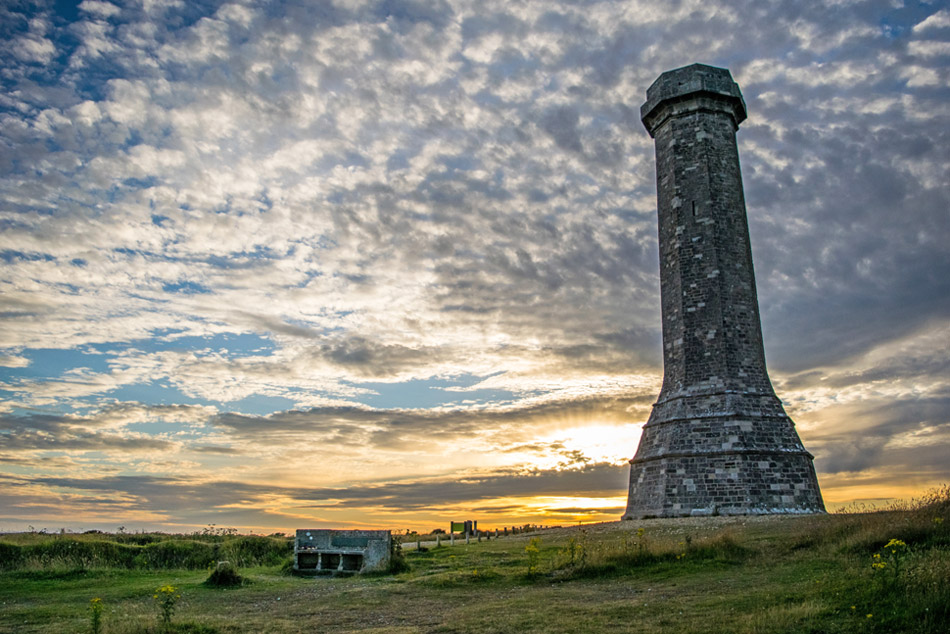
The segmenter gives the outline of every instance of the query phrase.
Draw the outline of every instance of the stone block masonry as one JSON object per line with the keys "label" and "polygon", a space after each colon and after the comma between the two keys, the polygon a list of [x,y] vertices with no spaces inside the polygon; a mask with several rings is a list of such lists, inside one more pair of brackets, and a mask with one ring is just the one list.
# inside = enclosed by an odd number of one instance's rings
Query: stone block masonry
{"label": "stone block masonry", "polygon": [[746,118],[746,107],[739,88],[726,69],[697,64],[663,73],[648,90],[640,115],[647,131],[655,138],[664,370],[663,385],[632,461],[628,505],[623,519],[720,514],[812,513],[824,511],[811,454],[806,451],[772,387],[766,369],[747,220],[736,139],[737,126]]}

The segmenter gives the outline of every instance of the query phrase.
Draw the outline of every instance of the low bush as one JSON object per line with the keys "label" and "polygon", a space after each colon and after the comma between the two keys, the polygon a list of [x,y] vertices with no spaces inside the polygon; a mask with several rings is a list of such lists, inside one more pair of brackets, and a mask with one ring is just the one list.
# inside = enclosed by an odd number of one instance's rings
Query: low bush
{"label": "low bush", "polygon": [[138,551],[137,547],[124,545],[109,541],[89,540],[80,540],[69,538],[56,538],[41,542],[23,545],[18,545],[0,542],[0,569],[7,570],[30,569],[69,569],[84,570],[92,568],[131,568]]}
{"label": "low bush", "polygon": [[199,569],[204,568],[218,559],[219,549],[214,545],[189,539],[181,539],[179,540],[168,540],[147,545],[143,547],[135,562],[137,566],[150,569]]}
{"label": "low bush", "polygon": [[203,581],[203,585],[211,587],[222,588],[238,587],[244,584],[246,580],[238,573],[237,568],[228,561],[219,561],[207,580]]}
{"label": "low bush", "polygon": [[392,540],[390,548],[390,561],[387,572],[391,574],[398,574],[403,572],[407,572],[410,570],[410,566],[405,556],[400,543],[395,540]]}
{"label": "low bush", "polygon": [[15,570],[78,571],[109,568],[123,569],[140,568],[155,570],[164,569],[201,569],[216,561],[227,559],[239,566],[280,565],[292,551],[292,542],[287,539],[255,536],[226,537],[209,540],[157,534],[121,534],[117,535],[97,534],[72,537],[44,536],[20,543],[0,541],[0,570],[9,571]]}
{"label": "low bush", "polygon": [[0,541],[0,570],[10,570],[18,568],[22,565],[23,556],[22,551],[22,547],[18,545]]}
{"label": "low bush", "polygon": [[293,553],[293,542],[289,540],[258,536],[243,536],[229,540],[221,545],[221,552],[223,557],[241,567],[257,565],[276,565],[281,563],[289,553]]}

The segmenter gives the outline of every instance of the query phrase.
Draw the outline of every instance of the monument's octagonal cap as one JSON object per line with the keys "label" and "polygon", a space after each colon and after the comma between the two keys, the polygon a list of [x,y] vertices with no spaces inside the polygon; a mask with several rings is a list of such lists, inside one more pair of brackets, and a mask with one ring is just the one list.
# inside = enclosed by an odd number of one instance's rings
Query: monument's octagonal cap
{"label": "monument's octagonal cap", "polygon": [[652,137],[658,127],[670,117],[682,112],[703,108],[725,111],[733,116],[736,126],[747,118],[746,106],[738,86],[731,76],[729,70],[697,63],[663,73],[647,90],[647,100],[641,107],[641,120]]}

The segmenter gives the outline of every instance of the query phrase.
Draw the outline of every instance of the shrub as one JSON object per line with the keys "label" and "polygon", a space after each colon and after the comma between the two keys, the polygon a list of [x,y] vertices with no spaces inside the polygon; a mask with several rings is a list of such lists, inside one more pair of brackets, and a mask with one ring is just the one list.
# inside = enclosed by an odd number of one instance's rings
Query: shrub
{"label": "shrub", "polygon": [[50,540],[21,547],[21,558],[18,566],[41,569],[58,568],[72,568],[82,570],[93,568],[131,568],[139,548],[103,540],[79,540],[68,538]]}
{"label": "shrub", "polygon": [[228,561],[219,561],[208,578],[203,584],[207,586],[221,588],[242,586],[246,581],[238,572],[236,568]]}
{"label": "shrub", "polygon": [[205,568],[209,563],[218,560],[218,549],[213,545],[188,539],[162,541],[147,545],[143,549],[136,562],[141,567],[153,569],[172,569],[176,568],[195,569]]}
{"label": "shrub", "polygon": [[390,552],[390,564],[389,562],[388,572],[392,574],[396,574],[410,571],[410,566],[404,555],[401,544],[394,539],[391,543]]}
{"label": "shrub", "polygon": [[195,538],[146,533],[109,535],[96,533],[79,537],[65,537],[39,536],[22,544],[0,541],[0,570],[69,571],[80,572],[94,568],[199,569],[207,567],[210,562],[227,559],[239,566],[280,565],[293,550],[292,541],[282,538],[253,536],[235,537],[215,535]]}
{"label": "shrub", "polygon": [[121,533],[110,536],[112,540],[118,543],[143,546],[149,544],[169,539],[168,535],[156,533]]}
{"label": "shrub", "polygon": [[533,577],[537,575],[540,561],[540,549],[541,539],[538,537],[532,537],[525,548],[528,564],[528,569],[527,573],[529,577]]}
{"label": "shrub", "polygon": [[23,558],[22,547],[15,544],[11,544],[6,542],[0,542],[0,570],[10,570],[18,568],[22,564]]}
{"label": "shrub", "polygon": [[229,561],[233,561],[238,566],[243,567],[257,565],[276,565],[282,562],[286,556],[293,548],[293,544],[290,540],[256,536],[244,536],[227,541],[221,545],[221,552]]}

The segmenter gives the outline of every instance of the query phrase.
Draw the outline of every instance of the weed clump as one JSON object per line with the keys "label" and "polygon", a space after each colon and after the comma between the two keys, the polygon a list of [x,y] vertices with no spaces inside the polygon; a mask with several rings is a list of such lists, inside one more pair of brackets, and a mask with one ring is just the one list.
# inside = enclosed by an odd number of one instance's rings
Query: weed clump
{"label": "weed clump", "polygon": [[718,535],[694,545],[691,539],[686,545],[686,549],[682,557],[688,559],[720,562],[718,563],[737,564],[742,563],[754,554],[753,550],[741,544],[732,534],[727,532]]}
{"label": "weed clump", "polygon": [[210,575],[203,585],[211,587],[222,588],[237,587],[246,584],[246,579],[239,574],[237,569],[228,561],[219,561]]}
{"label": "weed clump", "polygon": [[528,565],[527,574],[530,579],[534,577],[539,573],[540,553],[540,549],[541,539],[538,537],[532,537],[525,548],[525,552],[527,556]]}
{"label": "weed clump", "polygon": [[391,574],[397,574],[409,571],[411,568],[406,558],[402,549],[401,543],[394,539],[391,541],[390,552],[390,560],[387,572]]}

